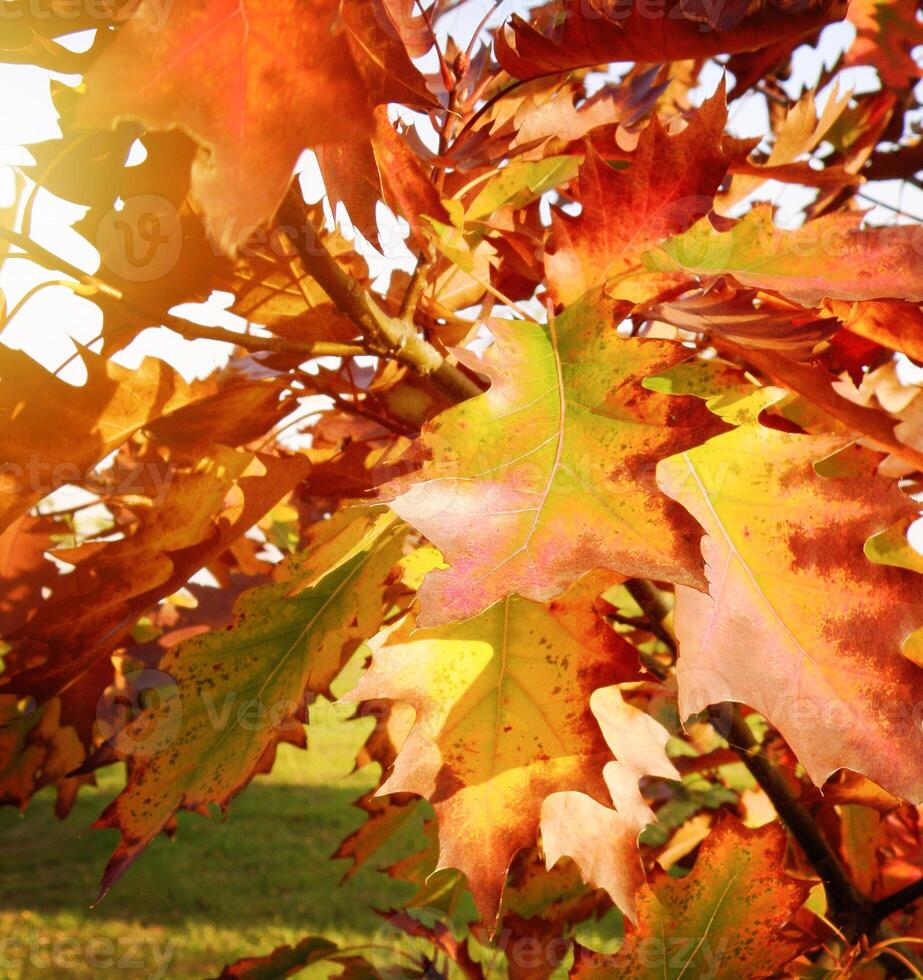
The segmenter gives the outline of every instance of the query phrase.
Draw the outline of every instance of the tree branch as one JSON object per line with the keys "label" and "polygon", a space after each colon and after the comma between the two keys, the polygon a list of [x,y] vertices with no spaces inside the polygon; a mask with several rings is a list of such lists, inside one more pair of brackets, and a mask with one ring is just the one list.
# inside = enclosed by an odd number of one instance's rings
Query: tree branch
{"label": "tree branch", "polygon": [[388,315],[353,277],[349,276],[327,249],[306,214],[304,204],[295,185],[289,192],[279,211],[279,219],[292,232],[289,236],[306,272],[314,278],[340,310],[360,328],[371,352],[400,361],[421,375],[429,376],[444,393],[457,402],[481,393],[481,388],[466,374],[443,357],[440,352],[418,333],[413,323]]}
{"label": "tree branch", "polygon": [[868,932],[871,925],[871,903],[856,889],[831,845],[781,773],[765,755],[736,705],[728,705],[727,719],[720,727],[728,729],[723,734],[729,745],[738,754],[750,773],[772,802],[780,819],[798,843],[824,884],[832,918],[851,941]]}
{"label": "tree branch", "polygon": [[218,327],[206,327],[161,310],[157,310],[135,301],[97,275],[88,274],[20,233],[0,226],[0,238],[21,249],[26,256],[50,271],[61,272],[117,302],[136,315],[171,329],[188,340],[203,339],[226,342],[253,352],[289,353],[311,357],[331,356],[348,357],[367,353],[362,346],[330,342],[299,342],[271,336],[261,337],[239,333]]}
{"label": "tree branch", "polygon": [[873,904],[871,912],[871,922],[874,926],[889,916],[923,897],[923,877]]}

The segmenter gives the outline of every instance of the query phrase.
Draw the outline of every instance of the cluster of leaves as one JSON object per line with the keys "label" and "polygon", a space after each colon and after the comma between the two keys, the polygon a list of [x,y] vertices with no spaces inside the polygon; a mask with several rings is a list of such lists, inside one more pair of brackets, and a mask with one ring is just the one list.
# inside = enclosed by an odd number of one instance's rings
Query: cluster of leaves
{"label": "cluster of leaves", "polygon": [[[910,0],[729,0],[715,4],[563,0],[482,23],[472,0],[196,0],[75,5],[9,2],[2,57],[83,79],[53,88],[63,137],[34,147],[25,196],[4,236],[7,260],[29,256],[102,311],[101,333],[69,358],[86,376],[75,386],[9,346],[0,346],[0,652],[0,801],[18,806],[53,785],[61,817],[100,767],[124,760],[128,784],[97,822],[122,836],[101,883],[105,893],[157,834],[173,832],[177,810],[225,809],[286,742],[305,746],[309,706],[340,694],[376,722],[356,764],[378,766],[380,787],[358,802],[366,820],[334,855],[358,867],[413,821],[421,849],[387,870],[417,890],[387,921],[399,960],[315,938],[227,967],[225,977],[283,977],[323,960],[347,976],[422,975],[546,977],[567,966],[575,977],[920,975],[923,775],[923,560],[907,541],[923,486],[923,395],[907,380],[923,357],[923,242],[917,223],[876,224],[863,217],[863,187],[885,180],[914,181],[923,143],[915,132],[923,23]],[[151,325],[232,345],[227,366],[195,383],[154,357],[129,370],[113,359]],[[97,273],[83,272],[30,239],[38,188],[85,207],[76,228],[101,254]],[[804,92],[793,92],[793,52],[846,16],[855,40]],[[402,227],[415,265],[374,279],[366,259]],[[765,193],[780,184],[809,190],[799,227],[778,227]],[[229,294],[242,333],[179,315],[214,292]],[[303,150],[314,150],[329,206],[306,204],[292,173]],[[735,138],[727,113],[743,103],[767,112],[765,140]],[[869,68],[878,84],[850,95],[837,76]],[[92,28],[96,38],[81,54],[61,39]],[[602,951],[620,915],[627,920],[622,944]],[[78,506],[58,506],[62,486],[83,490]],[[32,293],[4,314],[4,326],[28,306]]]}

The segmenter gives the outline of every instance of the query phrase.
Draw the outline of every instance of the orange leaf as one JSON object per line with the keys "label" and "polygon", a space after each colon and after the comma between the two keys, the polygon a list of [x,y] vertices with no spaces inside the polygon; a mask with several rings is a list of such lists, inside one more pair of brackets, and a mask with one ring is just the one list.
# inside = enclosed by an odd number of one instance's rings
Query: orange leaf
{"label": "orange leaf", "polygon": [[806,901],[812,883],[790,877],[782,868],[786,847],[786,835],[776,823],[752,830],[727,817],[706,839],[691,874],[676,880],[663,872],[638,895],[639,927],[628,935],[616,955],[604,956],[580,949],[571,976],[580,980],[633,980],[707,976],[719,980],[768,977],[813,943],[783,934],[782,928]]}
{"label": "orange leaf", "polygon": [[577,218],[555,212],[553,225],[554,250],[544,258],[548,283],[555,301],[569,304],[591,288],[640,264],[641,254],[663,239],[686,228],[711,209],[714,196],[733,158],[743,156],[750,144],[724,137],[727,114],[723,85],[693,116],[689,125],[679,134],[670,138],[656,115],[643,132],[626,169],[614,170],[589,143],[585,163],[581,166],[577,183],[577,197],[583,209]]}
{"label": "orange leaf", "polygon": [[194,393],[174,370],[163,362],[147,357],[135,371],[124,368],[85,351],[81,354],[89,376],[81,388],[66,383],[21,352],[4,347],[0,351],[0,456],[5,464],[0,473],[0,531],[57,487],[85,479],[88,470],[138,429],[194,400]]}
{"label": "orange leaf", "polygon": [[923,732],[913,710],[923,697],[923,671],[901,653],[901,645],[923,621],[923,578],[911,570],[875,563],[862,551],[869,537],[919,509],[889,480],[856,471],[836,478],[821,476],[813,465],[842,445],[842,439],[791,434],[750,423],[658,465],[660,487],[689,509],[707,531],[702,546],[709,582],[709,595],[678,587],[675,620],[680,646],[678,673],[680,707],[684,717],[720,701],[742,701],[764,714],[785,738],[817,786],[842,766],[864,774],[892,793],[916,801],[923,799],[923,781],[917,761],[923,751]]}
{"label": "orange leaf", "polygon": [[198,810],[212,802],[224,808],[258,773],[270,771],[280,742],[305,746],[304,723],[307,693],[325,691],[361,639],[377,630],[381,615],[381,584],[400,553],[401,537],[395,533],[393,516],[378,510],[342,514],[317,527],[310,552],[293,557],[282,570],[280,581],[245,592],[235,605],[234,621],[228,629],[199,634],[168,650],[159,668],[170,678],[158,701],[146,707],[113,737],[116,749],[134,759],[129,783],[98,819],[96,826],[119,828],[122,837],[105,871],[100,892],[104,894],[180,809]]}
{"label": "orange leaf", "polygon": [[638,850],[638,835],[655,817],[639,791],[639,780],[646,775],[679,780],[679,774],[664,752],[669,733],[653,717],[623,701],[618,686],[595,690],[589,704],[611,750],[618,760],[605,763],[603,775],[615,809],[603,806],[583,792],[573,791],[553,794],[543,802],[541,817],[542,841],[549,869],[564,855],[574,858],[586,882],[605,889],[619,908],[634,922],[635,916],[635,893],[645,880]]}
{"label": "orange leaf", "polygon": [[185,128],[210,149],[211,161],[196,163],[192,190],[204,209],[213,239],[232,252],[257,226],[271,218],[283,199],[299,154],[305,147],[323,143],[367,139],[372,131],[371,106],[363,76],[354,62],[349,41],[339,20],[338,0],[284,0],[271,4],[251,0],[190,0],[169,6],[161,23],[161,4],[145,0],[86,74],[87,91],[79,106],[78,121],[83,125],[105,127],[124,117],[138,118],[151,129]]}
{"label": "orange leaf", "polygon": [[611,576],[601,573],[588,576],[558,601],[545,605],[518,598],[506,598],[472,620],[442,628],[417,629],[411,616],[373,640],[373,665],[347,699],[355,701],[383,698],[404,702],[416,709],[416,720],[381,793],[412,792],[431,800],[438,816],[440,852],[438,868],[457,868],[465,873],[482,918],[491,922],[497,914],[505,875],[516,852],[536,841],[543,799],[553,792],[578,789],[601,801],[606,799],[601,769],[612,758],[587,702],[596,688],[637,676],[637,652],[606,625],[594,610],[593,599],[611,582]]}

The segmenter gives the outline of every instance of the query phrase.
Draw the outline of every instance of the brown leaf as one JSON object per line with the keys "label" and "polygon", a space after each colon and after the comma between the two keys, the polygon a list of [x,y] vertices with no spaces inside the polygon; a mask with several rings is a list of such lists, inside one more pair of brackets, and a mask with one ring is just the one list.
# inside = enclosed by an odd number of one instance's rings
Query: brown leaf
{"label": "brown leaf", "polygon": [[547,6],[552,30],[545,32],[515,14],[506,33],[498,33],[495,44],[497,57],[502,67],[512,75],[523,79],[618,61],[662,62],[757,50],[785,39],[790,46],[827,23],[842,17],[847,5],[839,0],[773,0],[755,5],[746,0],[733,0],[716,8],[701,4],[697,13],[689,6],[650,5],[643,0],[614,5],[615,17],[607,16],[607,8],[614,7],[603,0],[567,0]]}
{"label": "brown leaf", "polygon": [[194,0],[170,6],[161,24],[162,6],[152,0],[143,0],[87,74],[87,91],[77,117],[82,125],[105,127],[124,117],[136,118],[155,130],[182,126],[210,149],[210,161],[198,161],[193,177],[193,193],[203,207],[212,239],[231,252],[258,226],[272,217],[284,197],[298,155],[305,147],[324,143],[368,139],[373,127],[366,81],[358,68],[340,20],[338,0],[284,0],[271,6],[249,0]]}
{"label": "brown leaf", "polygon": [[83,387],[75,387],[61,380],[21,352],[4,347],[0,351],[0,455],[6,463],[0,476],[0,531],[39,500],[66,483],[82,482],[90,468],[138,429],[194,400],[194,393],[174,370],[162,362],[148,357],[136,370],[128,370],[85,351],[82,355],[88,377]]}

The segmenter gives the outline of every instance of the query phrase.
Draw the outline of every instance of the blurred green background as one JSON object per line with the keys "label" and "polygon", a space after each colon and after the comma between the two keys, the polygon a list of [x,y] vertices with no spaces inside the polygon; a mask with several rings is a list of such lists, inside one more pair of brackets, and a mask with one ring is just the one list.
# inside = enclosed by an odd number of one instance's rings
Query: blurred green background
{"label": "blurred green background", "polygon": [[[116,831],[89,829],[125,778],[121,766],[101,771],[97,788],[82,789],[71,815],[62,823],[53,814],[53,794],[47,790],[35,798],[22,816],[10,807],[0,811],[0,976],[14,980],[27,977],[212,977],[241,956],[267,953],[280,944],[289,944],[315,932],[349,945],[372,941],[384,921],[371,910],[395,907],[415,889],[376,870],[413,851],[414,837],[420,843],[421,826],[413,820],[368,866],[340,884],[349,862],[328,860],[341,840],[364,821],[364,813],[349,805],[376,782],[377,766],[351,772],[358,748],[366,738],[373,720],[339,721],[311,726],[308,751],[282,745],[272,774],[258,777],[231,804],[224,821],[181,812],[176,839],[156,838],[97,908],[91,908],[105,864],[117,841]],[[49,963],[50,944],[64,939],[78,941],[57,965]],[[21,942],[31,949],[24,957]]]}

